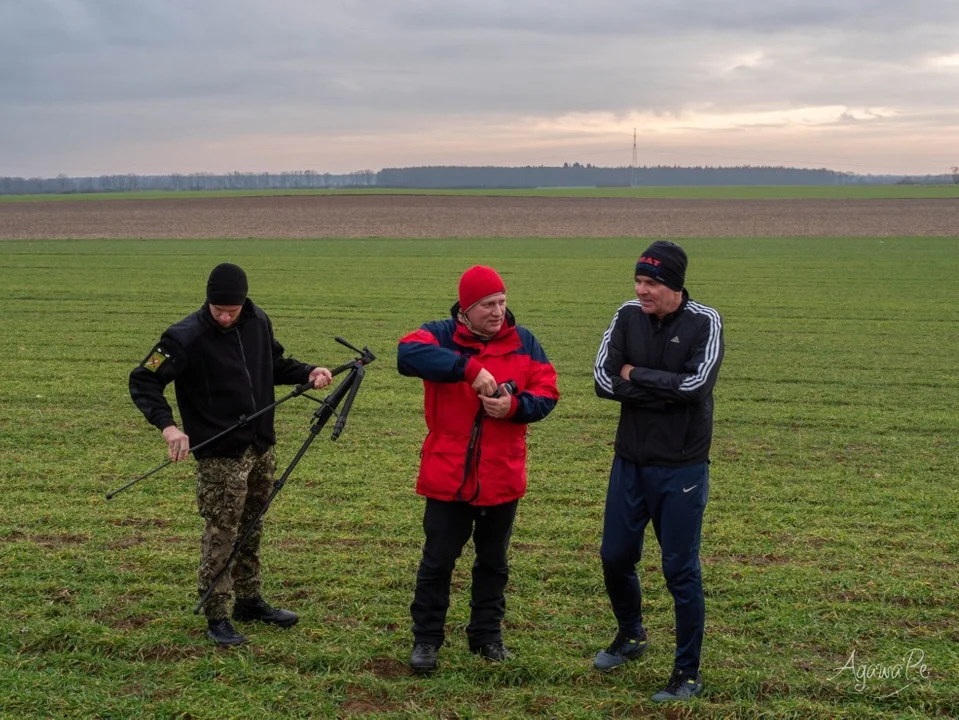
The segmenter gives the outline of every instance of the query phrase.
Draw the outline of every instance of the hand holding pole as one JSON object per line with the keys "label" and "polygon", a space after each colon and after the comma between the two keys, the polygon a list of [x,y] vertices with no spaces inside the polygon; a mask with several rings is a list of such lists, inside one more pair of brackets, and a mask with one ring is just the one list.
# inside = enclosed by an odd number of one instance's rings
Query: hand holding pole
{"label": "hand holding pole", "polygon": [[[212,437],[188,449],[187,455],[219,439],[240,427],[244,426],[250,421],[294,397],[301,395],[312,388],[312,382],[309,381],[295,387],[293,391],[284,397],[254,413],[249,416],[241,416],[236,424]],[[171,464],[174,460],[168,460],[153,469],[111,492],[106,493],[105,498],[109,500],[133,485],[161,470]]]}

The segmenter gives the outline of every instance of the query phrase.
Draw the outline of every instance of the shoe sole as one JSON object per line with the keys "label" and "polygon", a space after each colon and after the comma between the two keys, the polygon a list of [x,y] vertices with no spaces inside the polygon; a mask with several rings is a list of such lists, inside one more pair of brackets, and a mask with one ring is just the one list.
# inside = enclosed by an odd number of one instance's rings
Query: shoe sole
{"label": "shoe sole", "polygon": [[[607,656],[610,657],[616,657],[617,661],[602,665],[598,664],[600,654],[601,655],[606,655],[606,652],[601,653],[594,659],[593,664],[594,669],[601,672],[607,672],[618,667],[620,667],[643,656],[646,652],[648,648],[648,644],[640,651],[628,656]],[[618,658],[624,658],[621,660]]]}
{"label": "shoe sole", "polygon": [[672,696],[666,697],[657,697],[658,693],[650,697],[651,701],[655,703],[682,702],[688,702],[700,696],[703,691],[701,687],[698,691],[691,693],[685,697]]}
{"label": "shoe sole", "polygon": [[232,620],[239,622],[261,622],[264,624],[271,625],[282,628],[286,628],[291,627],[297,624],[299,619],[298,617],[290,621],[281,622],[275,621],[269,621],[254,617],[255,618],[249,618],[233,616]]}
{"label": "shoe sole", "polygon": [[426,667],[419,667],[411,665],[410,664],[410,668],[414,675],[428,676],[433,674],[436,670],[438,666]]}
{"label": "shoe sole", "polygon": [[218,641],[208,630],[207,637],[214,641],[217,646],[222,647],[235,647],[244,644],[248,642],[248,638],[243,637],[243,638],[228,642]]}
{"label": "shoe sole", "polygon": [[480,648],[470,648],[470,653],[477,655],[489,662],[497,663],[498,662],[503,662],[511,659],[514,657],[512,653],[507,650],[505,655],[502,657],[491,657],[483,653]]}
{"label": "shoe sole", "polygon": [[479,652],[475,652],[474,654],[478,655],[484,660],[488,662],[495,663],[504,662],[513,658],[512,654],[502,657],[496,658],[487,656]]}

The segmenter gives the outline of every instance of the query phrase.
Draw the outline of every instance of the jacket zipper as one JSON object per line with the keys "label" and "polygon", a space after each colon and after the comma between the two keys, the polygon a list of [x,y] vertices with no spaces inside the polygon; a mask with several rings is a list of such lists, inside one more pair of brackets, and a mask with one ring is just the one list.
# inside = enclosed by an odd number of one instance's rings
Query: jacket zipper
{"label": "jacket zipper", "polygon": [[239,328],[235,327],[234,328],[244,368],[248,380],[251,402],[252,412],[256,412],[256,402],[253,390],[253,385],[252,378],[250,373],[242,344]]}

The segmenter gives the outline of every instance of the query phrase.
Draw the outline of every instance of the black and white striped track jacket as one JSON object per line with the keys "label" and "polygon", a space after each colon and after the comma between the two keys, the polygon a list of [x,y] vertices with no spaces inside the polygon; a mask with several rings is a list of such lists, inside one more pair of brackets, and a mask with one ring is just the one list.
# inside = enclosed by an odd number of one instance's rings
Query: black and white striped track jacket
{"label": "black and white striped track jacket", "polygon": [[[724,354],[722,320],[717,310],[692,301],[684,289],[682,303],[676,311],[661,320],[642,311],[639,299],[628,301],[619,308],[603,337],[594,366],[595,389],[598,396],[620,402],[621,408],[615,443],[615,453],[640,465],[680,467],[708,461],[713,421],[713,390]],[[628,382],[619,375],[623,364],[635,365]]]}

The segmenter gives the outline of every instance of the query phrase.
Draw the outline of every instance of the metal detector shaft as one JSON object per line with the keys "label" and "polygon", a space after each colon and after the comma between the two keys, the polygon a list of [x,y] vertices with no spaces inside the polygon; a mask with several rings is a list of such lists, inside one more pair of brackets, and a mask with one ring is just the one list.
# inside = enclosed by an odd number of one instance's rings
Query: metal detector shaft
{"label": "metal detector shaft", "polygon": [[[292,398],[302,394],[313,387],[312,380],[295,387],[289,394],[249,416],[242,416],[236,424],[212,437],[188,449],[189,454],[215,441]],[[121,492],[142,480],[150,476],[169,465],[174,461],[168,460],[163,463],[119,488],[105,495],[108,501]]]}
{"label": "metal detector shaft", "polygon": [[193,610],[194,614],[198,614],[204,605],[208,601],[219,581],[228,570],[239,551],[243,547],[259,521],[266,513],[273,501],[285,484],[293,470],[322,429],[334,413],[336,407],[348,393],[355,396],[355,388],[359,383],[356,377],[362,377],[362,365],[354,361],[353,370],[321,404],[314,414],[314,421],[309,435],[275,485],[271,493],[258,513],[250,522],[245,530],[235,543],[231,553]]}

